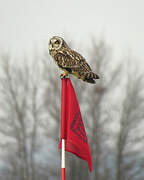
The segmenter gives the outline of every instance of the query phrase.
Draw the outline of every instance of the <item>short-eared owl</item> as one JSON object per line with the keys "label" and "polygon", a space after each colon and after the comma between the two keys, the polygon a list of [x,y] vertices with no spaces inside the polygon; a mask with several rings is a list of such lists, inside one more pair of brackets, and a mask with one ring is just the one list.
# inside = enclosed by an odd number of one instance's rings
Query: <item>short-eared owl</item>
{"label": "short-eared owl", "polygon": [[69,48],[64,39],[60,37],[55,36],[51,38],[49,42],[49,52],[50,54],[53,58],[56,63],[64,72],[61,76],[62,77],[64,77],[68,75],[68,73],[72,74],[78,78],[89,83],[95,83],[95,79],[99,79],[99,76],[93,72],[92,71],[90,67],[87,63],[85,59],[78,53]]}

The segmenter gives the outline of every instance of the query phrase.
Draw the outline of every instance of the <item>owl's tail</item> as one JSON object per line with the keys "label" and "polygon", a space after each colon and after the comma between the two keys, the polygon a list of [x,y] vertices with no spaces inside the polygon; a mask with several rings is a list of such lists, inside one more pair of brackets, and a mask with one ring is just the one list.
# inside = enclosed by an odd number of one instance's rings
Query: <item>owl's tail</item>
{"label": "owl's tail", "polygon": [[84,81],[85,81],[89,83],[95,84],[95,82],[96,84],[95,79],[99,79],[99,76],[91,71],[89,73],[88,71],[85,75]]}

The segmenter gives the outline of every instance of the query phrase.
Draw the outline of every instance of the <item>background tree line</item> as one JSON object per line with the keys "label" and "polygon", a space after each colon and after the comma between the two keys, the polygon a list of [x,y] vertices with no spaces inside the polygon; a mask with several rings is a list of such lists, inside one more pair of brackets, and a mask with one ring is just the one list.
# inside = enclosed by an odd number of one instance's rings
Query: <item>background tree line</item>
{"label": "background tree line", "polygon": [[[139,71],[136,60],[131,57],[126,57],[119,62],[117,62],[113,59],[111,46],[110,48],[104,40],[97,40],[93,38],[91,47],[89,48],[87,60],[91,65],[93,70],[99,74],[100,78],[95,85],[85,83],[72,77],[71,78],[76,91],[88,137],[93,161],[93,171],[91,175],[88,170],[87,163],[71,154],[67,152],[67,175],[69,180],[77,180],[81,179],[92,180],[143,180],[144,176],[144,155],[143,151],[144,145],[144,133],[143,129],[144,125],[143,121],[144,117],[143,73]],[[46,49],[41,56],[35,56],[34,60],[24,59],[12,59],[8,53],[3,54],[0,58],[1,59],[0,68],[1,72],[0,81],[0,150],[0,178],[4,180],[56,180],[60,178],[60,153],[58,149],[59,136],[60,132],[60,87],[61,87],[59,75],[59,71],[48,54]]]}

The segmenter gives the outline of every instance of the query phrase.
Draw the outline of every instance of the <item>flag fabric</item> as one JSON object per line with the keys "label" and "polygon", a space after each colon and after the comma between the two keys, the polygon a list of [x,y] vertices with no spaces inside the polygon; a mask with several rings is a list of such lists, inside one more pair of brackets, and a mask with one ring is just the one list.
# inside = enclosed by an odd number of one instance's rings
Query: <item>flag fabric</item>
{"label": "flag fabric", "polygon": [[61,137],[59,146],[60,150],[62,145],[61,146],[62,139],[65,139],[65,150],[72,153],[76,155],[80,158],[88,162],[88,165],[91,172],[92,170],[92,162],[91,155],[89,147],[86,133],[85,128],[83,123],[81,114],[79,106],[74,89],[72,84],[69,78],[64,78],[66,79],[62,79],[62,84],[61,103]]}

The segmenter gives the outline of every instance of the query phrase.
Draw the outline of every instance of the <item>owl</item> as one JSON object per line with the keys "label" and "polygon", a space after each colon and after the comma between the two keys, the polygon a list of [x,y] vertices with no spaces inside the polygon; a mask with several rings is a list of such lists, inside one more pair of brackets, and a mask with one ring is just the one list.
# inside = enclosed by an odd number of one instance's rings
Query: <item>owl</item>
{"label": "owl", "polygon": [[61,74],[61,78],[65,78],[68,74],[71,74],[77,77],[77,78],[89,83],[95,84],[95,79],[99,79],[99,76],[93,72],[92,71],[91,67],[89,66],[84,57],[83,57],[78,53],[70,48],[64,40],[63,38],[56,36],[55,36],[51,38],[49,42],[49,53],[52,57],[59,68],[63,70],[64,72],[65,73]]}

